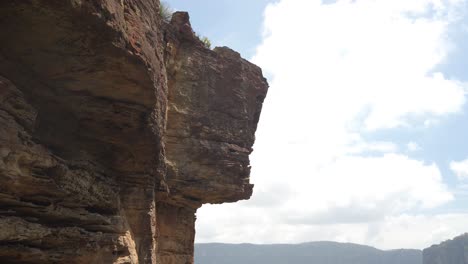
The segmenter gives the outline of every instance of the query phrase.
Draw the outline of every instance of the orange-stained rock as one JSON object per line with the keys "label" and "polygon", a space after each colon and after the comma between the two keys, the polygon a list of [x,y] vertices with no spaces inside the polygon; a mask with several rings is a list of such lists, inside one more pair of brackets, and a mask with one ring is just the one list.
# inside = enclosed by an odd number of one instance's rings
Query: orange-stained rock
{"label": "orange-stained rock", "polygon": [[177,12],[169,24],[161,22],[157,0],[62,0],[26,1],[1,1],[0,6],[0,142],[0,263],[146,263],[179,264],[193,263],[193,246],[196,210],[204,203],[232,202],[250,197],[252,189],[249,179],[250,167],[248,157],[252,150],[255,130],[268,86],[259,69],[228,48],[207,49],[192,31],[187,13]]}

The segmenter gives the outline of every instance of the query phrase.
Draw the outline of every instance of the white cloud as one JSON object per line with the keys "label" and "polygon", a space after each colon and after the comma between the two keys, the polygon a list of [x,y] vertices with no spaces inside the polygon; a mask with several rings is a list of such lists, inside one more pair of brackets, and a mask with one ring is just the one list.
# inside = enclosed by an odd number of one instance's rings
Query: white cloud
{"label": "white cloud", "polygon": [[[389,220],[402,215],[414,209],[430,209],[453,199],[452,194],[447,191],[442,183],[439,169],[433,164],[426,164],[398,154],[387,154],[381,157],[367,157],[349,156],[341,157],[324,167],[314,169],[308,168],[307,163],[292,164],[289,174],[283,174],[283,186],[278,185],[280,181],[264,179],[257,183],[254,194],[251,200],[229,205],[203,206],[197,215],[197,242],[217,241],[237,243],[243,242],[258,243],[281,243],[323,240],[333,240],[347,242],[364,243],[386,248],[407,246],[418,247],[424,243],[416,238],[398,246],[396,236],[392,236],[391,243],[383,238],[391,232]],[[271,175],[279,167],[271,166],[263,175]],[[405,233],[400,225],[392,225],[400,234]],[[431,234],[432,230],[426,230],[427,234]]]}
{"label": "white cloud", "polygon": [[[366,223],[348,223],[324,225],[319,224],[303,225],[292,223],[276,223],[275,217],[271,217],[260,209],[242,206],[243,201],[239,204],[231,204],[211,206],[202,206],[197,216],[197,243],[220,241],[228,243],[266,243],[296,243],[314,241],[333,241],[366,244],[383,249],[413,248],[422,249],[449,239],[466,232],[466,224],[468,220],[468,214],[413,215],[403,214],[387,217],[383,220]],[[205,217],[207,214],[214,217]]]}
{"label": "white cloud", "polygon": [[[417,211],[428,211],[451,201],[455,198],[447,188],[437,165],[416,160],[399,153],[401,149],[392,141],[367,141],[364,136],[382,129],[419,126],[430,122],[436,126],[439,119],[459,111],[465,102],[465,91],[460,81],[448,79],[433,69],[444,60],[453,45],[447,37],[449,28],[457,15],[455,11],[461,1],[419,0],[342,0],[326,5],[317,0],[282,0],[267,7],[265,14],[265,36],[253,60],[271,76],[269,94],[265,101],[252,160],[252,181],[256,184],[252,200],[233,205],[204,206],[198,214],[197,241],[246,242],[268,243],[320,240],[333,240],[363,243],[384,247],[421,247],[438,239],[434,232],[439,229],[442,237],[462,230],[458,224],[468,219],[466,215],[454,216],[442,229],[438,228],[445,216],[410,216]],[[411,144],[406,148],[415,150],[417,145]],[[401,241],[413,233],[416,237]],[[424,219],[426,223],[418,225]]]}
{"label": "white cloud", "polygon": [[355,140],[351,146],[345,151],[348,153],[363,153],[367,152],[384,153],[390,153],[397,152],[398,150],[398,146],[394,143],[381,141],[367,142],[361,139],[357,140]]}
{"label": "white cloud", "polygon": [[[328,221],[334,223],[338,222],[357,221],[363,222],[375,219],[382,219],[390,215],[407,211],[413,209],[424,209],[436,207],[453,199],[452,195],[443,184],[440,172],[435,164],[425,164],[402,155],[392,154],[386,154],[379,157],[342,156],[326,164],[319,165],[306,158],[296,162],[286,157],[282,157],[284,166],[278,161],[273,161],[267,165],[260,162],[255,169],[255,175],[266,175],[255,180],[256,185],[254,195],[247,205],[259,207],[264,207],[266,197],[279,202],[270,205],[275,207],[269,211],[271,217],[284,220],[285,222],[292,221],[302,224],[324,222]],[[281,192],[276,190],[281,189],[288,191]]]}
{"label": "white cloud", "polygon": [[412,142],[407,143],[407,149],[409,152],[413,152],[420,151],[421,149],[421,148],[416,142],[410,141]]}
{"label": "white cloud", "polygon": [[[447,38],[447,30],[449,26],[448,9],[452,10],[454,6],[444,1],[396,1],[380,0],[338,1],[334,4],[323,5],[319,0],[284,0],[267,8],[265,22],[265,38],[253,61],[262,66],[265,71],[273,75],[272,89],[281,89],[282,98],[301,104],[306,104],[311,112],[316,109],[326,110],[327,115],[341,124],[352,121],[360,116],[366,129],[373,130],[407,125],[408,118],[419,118],[422,122],[429,116],[435,117],[458,111],[465,101],[463,85],[459,82],[447,79],[439,72],[432,72],[433,68],[443,61],[450,49],[451,44]],[[435,14],[431,16],[426,15],[431,9],[434,5]]]}
{"label": "white cloud", "polygon": [[468,157],[467,159],[460,161],[452,161],[450,164],[450,168],[455,174],[458,178],[460,180],[468,180]]}

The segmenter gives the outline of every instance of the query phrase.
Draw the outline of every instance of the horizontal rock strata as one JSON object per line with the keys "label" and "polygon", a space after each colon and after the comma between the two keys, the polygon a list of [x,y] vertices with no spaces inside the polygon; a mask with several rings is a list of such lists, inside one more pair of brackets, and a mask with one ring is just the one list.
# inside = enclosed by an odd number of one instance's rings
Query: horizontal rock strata
{"label": "horizontal rock strata", "polygon": [[0,142],[0,263],[146,263],[179,264],[193,263],[193,251],[195,212],[202,204],[232,202],[250,197],[252,189],[249,179],[250,168],[248,156],[251,152],[257,123],[267,90],[267,83],[258,67],[241,58],[239,54],[227,48],[207,49],[192,31],[187,13],[175,13],[170,23],[161,22],[158,0],[63,0],[27,1],[1,1],[0,6]]}

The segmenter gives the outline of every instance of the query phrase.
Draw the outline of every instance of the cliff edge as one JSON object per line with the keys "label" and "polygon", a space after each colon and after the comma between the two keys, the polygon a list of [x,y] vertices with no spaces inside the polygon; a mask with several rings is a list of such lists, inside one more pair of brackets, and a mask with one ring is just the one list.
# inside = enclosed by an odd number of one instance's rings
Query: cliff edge
{"label": "cliff edge", "polygon": [[241,58],[239,54],[227,48],[207,49],[192,31],[187,13],[176,12],[170,23],[162,22],[159,13],[159,0],[63,0],[27,1],[4,1],[0,3],[0,147],[0,263],[138,263],[183,264],[193,263],[193,252],[195,213],[202,204],[230,202],[249,198],[251,194],[249,155],[254,141],[254,134],[268,86],[260,68]]}

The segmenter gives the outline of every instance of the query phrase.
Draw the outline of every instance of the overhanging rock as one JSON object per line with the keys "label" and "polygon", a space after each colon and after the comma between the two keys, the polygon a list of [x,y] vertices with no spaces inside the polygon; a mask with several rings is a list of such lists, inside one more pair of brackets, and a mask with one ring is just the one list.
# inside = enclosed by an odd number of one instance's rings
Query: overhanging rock
{"label": "overhanging rock", "polygon": [[258,67],[241,58],[239,54],[227,48],[207,49],[192,31],[187,13],[176,12],[170,24],[160,21],[158,1],[150,0],[99,1],[95,0],[53,0],[49,1],[3,1],[0,5],[0,157],[0,263],[143,263],[182,264],[193,263],[193,251],[195,212],[204,203],[232,202],[250,197],[253,188],[249,181],[250,168],[248,157],[252,150],[254,135],[268,85]]}

